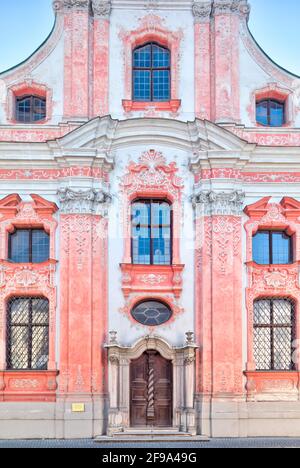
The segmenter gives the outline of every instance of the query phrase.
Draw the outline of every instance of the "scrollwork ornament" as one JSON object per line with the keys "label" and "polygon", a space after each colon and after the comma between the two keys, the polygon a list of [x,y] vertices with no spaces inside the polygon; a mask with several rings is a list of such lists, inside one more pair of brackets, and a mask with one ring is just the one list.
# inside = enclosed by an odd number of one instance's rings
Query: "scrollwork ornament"
{"label": "scrollwork ornament", "polygon": [[195,18],[195,22],[198,23],[205,23],[210,21],[212,10],[212,5],[211,1],[205,3],[201,2],[195,1],[192,8],[193,14]]}
{"label": "scrollwork ornament", "polygon": [[99,18],[108,19],[111,13],[111,1],[99,0],[92,0],[92,9],[94,16]]}

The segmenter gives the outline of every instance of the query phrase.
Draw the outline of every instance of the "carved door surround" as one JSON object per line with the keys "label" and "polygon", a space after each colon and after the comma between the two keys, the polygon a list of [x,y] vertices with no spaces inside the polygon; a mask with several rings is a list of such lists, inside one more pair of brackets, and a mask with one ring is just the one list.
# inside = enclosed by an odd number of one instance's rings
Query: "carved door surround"
{"label": "carved door surround", "polygon": [[108,351],[109,369],[109,398],[110,402],[108,426],[108,435],[124,431],[131,426],[130,413],[131,396],[130,387],[130,369],[132,361],[139,359],[143,354],[150,351],[158,353],[165,360],[169,361],[172,365],[172,379],[173,383],[172,406],[172,422],[171,426],[181,431],[188,432],[196,435],[196,418],[194,402],[195,388],[195,356],[197,347],[194,342],[192,333],[188,333],[186,343],[181,347],[172,347],[163,338],[153,335],[145,336],[132,346],[125,347],[118,343],[116,331],[110,333],[111,338],[110,343],[106,346]]}

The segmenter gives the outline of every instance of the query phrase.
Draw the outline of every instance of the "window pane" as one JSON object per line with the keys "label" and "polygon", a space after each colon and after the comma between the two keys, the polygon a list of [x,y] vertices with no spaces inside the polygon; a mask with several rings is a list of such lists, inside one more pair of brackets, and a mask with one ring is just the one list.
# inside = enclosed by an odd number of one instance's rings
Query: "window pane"
{"label": "window pane", "polygon": [[151,207],[150,203],[144,203],[140,202],[136,203],[132,206],[132,235],[133,257],[133,264],[150,264],[151,260],[151,255],[150,257],[151,249],[151,239],[150,216],[150,211]]}
{"label": "window pane", "polygon": [[153,97],[154,101],[168,101],[170,98],[170,71],[168,70],[157,70],[153,71]]}
{"label": "window pane", "polygon": [[257,325],[269,325],[271,322],[271,305],[270,300],[259,300],[261,301],[256,301],[254,304],[254,324]]}
{"label": "window pane", "polygon": [[288,300],[281,299],[283,300],[278,299],[273,301],[273,320],[275,325],[291,325],[293,321],[293,304]]}
{"label": "window pane", "polygon": [[170,66],[170,52],[167,50],[157,45],[153,45],[153,65],[152,63],[153,68],[169,68]]}
{"label": "window pane", "polygon": [[16,299],[11,302],[10,305],[10,316],[11,324],[14,325],[28,325],[29,321],[30,301],[30,299],[29,299],[19,298],[21,299]]}
{"label": "window pane", "polygon": [[268,125],[268,102],[266,101],[258,103],[257,102],[256,109],[256,121],[261,124],[264,125]]}
{"label": "window pane", "polygon": [[135,71],[134,72],[134,99],[138,101],[149,101],[151,98],[151,86],[150,82],[151,78],[151,72],[149,71],[137,70]]}
{"label": "window pane", "polygon": [[150,68],[151,66],[151,46],[150,44],[146,46],[135,50],[134,55],[134,67],[139,68]]}
{"label": "window pane", "polygon": [[33,113],[32,111],[33,116],[33,120],[36,121],[44,120],[46,117],[46,101],[43,99],[37,98],[33,98]]}
{"label": "window pane", "polygon": [[284,123],[284,105],[273,101],[270,101],[269,105],[270,107],[270,125],[273,126],[282,126]]}
{"label": "window pane", "polygon": [[29,332],[28,327],[19,327],[15,326],[11,328],[10,341],[10,365],[7,367],[10,369],[28,369],[29,349],[28,351],[29,336]]}
{"label": "window pane", "polygon": [[260,231],[253,238],[253,261],[257,263],[257,264],[266,265],[271,263],[269,248],[269,232],[261,231]]}
{"label": "window pane", "polygon": [[271,370],[271,328],[255,328],[254,331],[254,357],[256,364],[256,370]]}
{"label": "window pane", "polygon": [[159,265],[169,265],[171,262],[171,212],[169,204],[165,203],[152,203],[152,231],[153,253],[153,263]]}
{"label": "window pane", "polygon": [[26,98],[19,100],[17,100],[17,108],[16,117],[19,122],[30,122],[31,118],[31,98],[29,97],[30,98]]}
{"label": "window pane", "polygon": [[29,254],[29,250],[30,230],[17,230],[15,233],[10,235],[10,256],[9,260],[16,263],[28,263],[30,260]]}
{"label": "window pane", "polygon": [[41,263],[48,260],[49,258],[50,253],[49,251],[50,247],[49,243],[50,239],[49,235],[44,231],[42,230],[34,230],[32,233],[32,262],[35,263]]}
{"label": "window pane", "polygon": [[48,327],[34,327],[32,331],[32,369],[43,370],[47,370],[48,360]]}
{"label": "window pane", "polygon": [[274,370],[290,370],[293,368],[292,359],[292,328],[274,328]]}
{"label": "window pane", "polygon": [[273,259],[272,264],[288,264],[291,260],[291,238],[283,232],[272,232],[272,243],[273,255]]}

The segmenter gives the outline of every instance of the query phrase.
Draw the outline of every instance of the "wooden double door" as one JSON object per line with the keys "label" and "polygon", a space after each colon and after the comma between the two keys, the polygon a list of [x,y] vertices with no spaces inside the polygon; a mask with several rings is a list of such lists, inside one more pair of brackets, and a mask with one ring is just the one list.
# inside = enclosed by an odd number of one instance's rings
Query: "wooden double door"
{"label": "wooden double door", "polygon": [[130,411],[132,427],[171,427],[173,412],[172,404],[173,384],[172,380],[173,368],[171,361],[166,360],[157,351],[147,351],[139,358],[131,362],[130,375],[130,385],[131,407]]}

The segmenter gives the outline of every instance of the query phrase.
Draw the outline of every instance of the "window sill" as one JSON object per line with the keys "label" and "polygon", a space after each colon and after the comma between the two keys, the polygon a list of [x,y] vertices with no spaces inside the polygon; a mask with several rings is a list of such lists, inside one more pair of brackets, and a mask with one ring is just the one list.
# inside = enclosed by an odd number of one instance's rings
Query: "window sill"
{"label": "window sill", "polygon": [[131,293],[162,293],[160,294],[172,293],[177,299],[181,296],[183,284],[182,273],[185,265],[143,265],[121,264],[122,278],[122,288],[124,295],[127,299]]}
{"label": "window sill", "polygon": [[28,402],[32,401],[41,402],[56,402],[56,397],[57,383],[56,378],[59,372],[55,370],[51,371],[27,370],[16,371],[18,370],[8,370],[6,371],[0,371],[0,382],[2,382],[0,393],[0,401],[6,401],[10,402],[14,401],[19,402]]}
{"label": "window sill", "polygon": [[141,101],[123,100],[122,103],[125,112],[138,111],[145,111],[149,110],[160,111],[164,111],[174,113],[178,111],[181,105],[181,100],[175,99],[165,102],[155,102]]}
{"label": "window sill", "polygon": [[246,385],[248,401],[286,401],[288,394],[288,399],[292,401],[294,400],[298,400],[299,386],[299,381],[300,373],[297,371],[286,370],[288,371],[249,371],[243,372],[247,379],[247,385]]}

